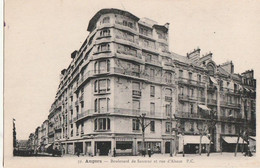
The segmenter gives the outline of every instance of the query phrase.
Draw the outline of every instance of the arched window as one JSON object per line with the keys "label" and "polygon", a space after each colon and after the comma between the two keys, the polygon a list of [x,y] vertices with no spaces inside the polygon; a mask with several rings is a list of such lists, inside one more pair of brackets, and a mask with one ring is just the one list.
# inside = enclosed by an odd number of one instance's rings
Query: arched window
{"label": "arched window", "polygon": [[207,67],[209,74],[209,75],[213,76],[215,72],[215,67],[214,69],[213,65],[209,64]]}

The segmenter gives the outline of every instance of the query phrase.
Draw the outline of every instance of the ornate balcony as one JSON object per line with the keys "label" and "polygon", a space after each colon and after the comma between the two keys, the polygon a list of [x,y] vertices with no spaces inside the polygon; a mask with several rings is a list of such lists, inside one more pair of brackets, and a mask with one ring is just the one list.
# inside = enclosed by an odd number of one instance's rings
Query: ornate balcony
{"label": "ornate balcony", "polygon": [[189,85],[197,87],[205,87],[205,83],[203,82],[190,79],[187,78],[179,77],[178,82],[178,84]]}

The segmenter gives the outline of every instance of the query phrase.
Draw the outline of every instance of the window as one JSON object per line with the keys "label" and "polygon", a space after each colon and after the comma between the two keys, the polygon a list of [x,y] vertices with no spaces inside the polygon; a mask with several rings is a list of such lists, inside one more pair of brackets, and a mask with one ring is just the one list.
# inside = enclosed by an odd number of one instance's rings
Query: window
{"label": "window", "polygon": [[190,104],[190,112],[192,115],[194,111],[194,107],[193,104]]}
{"label": "window", "polygon": [[179,78],[183,78],[183,70],[179,70]]}
{"label": "window", "polygon": [[101,131],[110,130],[110,119],[108,118],[98,118],[94,120],[94,127],[95,131]]}
{"label": "window", "polygon": [[85,108],[84,107],[84,102],[81,102],[81,109]]}
{"label": "window", "polygon": [[139,77],[140,75],[140,66],[138,65],[133,65],[132,70],[133,75]]}
{"label": "window", "polygon": [[225,133],[225,124],[223,122],[221,125],[221,132],[224,133]]}
{"label": "window", "polygon": [[170,72],[166,72],[165,75],[165,79],[167,83],[171,83],[172,81],[172,74]]}
{"label": "window", "polygon": [[108,60],[102,60],[104,61],[99,61],[95,62],[94,67],[94,73],[98,74],[101,73],[105,73],[110,71],[110,61]]}
{"label": "window", "polygon": [[82,123],[81,128],[81,134],[84,134],[84,123]]}
{"label": "window", "polygon": [[170,133],[171,129],[171,123],[170,122],[166,122],[166,132],[169,133]]}
{"label": "window", "polygon": [[139,111],[140,109],[140,101],[138,100],[133,100],[133,110],[135,111]]}
{"label": "window", "polygon": [[150,124],[150,131],[154,132],[155,130],[155,121],[151,121]]}
{"label": "window", "polygon": [[97,52],[103,52],[110,51],[110,44],[108,43],[103,43],[105,44],[100,44],[97,49]]}
{"label": "window", "polygon": [[137,119],[133,119],[132,122],[132,128],[135,132],[136,131],[140,130],[140,125],[138,120]]}
{"label": "window", "polygon": [[103,17],[103,23],[109,23],[110,22],[110,18],[109,17],[105,17],[104,19]]}
{"label": "window", "polygon": [[189,80],[192,80],[192,74],[193,73],[189,72]]}
{"label": "window", "polygon": [[172,111],[171,106],[170,104],[166,104],[165,108],[166,106],[166,116],[170,116],[171,114],[171,109]]}
{"label": "window", "polygon": [[184,95],[184,88],[182,87],[180,87],[180,94],[183,95]]}
{"label": "window", "polygon": [[71,124],[71,138],[73,135],[73,124]]}
{"label": "window", "polygon": [[229,110],[229,117],[230,117],[234,116],[232,114],[232,110]]}
{"label": "window", "polygon": [[110,36],[110,30],[108,29],[103,29],[105,30],[101,30],[100,33],[100,37],[103,37]]}
{"label": "window", "polygon": [[155,86],[150,86],[150,97],[154,97],[155,95]]}
{"label": "window", "polygon": [[190,88],[190,97],[194,97],[194,89],[192,88]]}
{"label": "window", "polygon": [[153,78],[154,78],[155,73],[154,75],[154,69],[151,68],[150,71],[150,77]]}
{"label": "window", "polygon": [[168,88],[166,88],[165,91],[165,96],[172,97],[172,90]]}
{"label": "window", "polygon": [[131,83],[133,84],[133,90],[140,90],[140,83],[136,82]]}
{"label": "window", "polygon": [[108,93],[106,92],[110,91],[110,80],[108,79],[99,79],[101,80],[96,80],[94,83],[94,91],[100,93]]}
{"label": "window", "polygon": [[155,103],[150,103],[150,114],[153,115],[155,114]]}
{"label": "window", "polygon": [[198,75],[198,81],[201,82],[201,75]]}
{"label": "window", "polygon": [[95,99],[95,112],[101,113],[108,112],[109,110],[109,103],[110,99],[108,98],[97,98],[99,99]]}
{"label": "window", "polygon": [[214,67],[212,65],[208,65],[208,69],[207,67],[209,75],[213,76],[214,74]]}
{"label": "window", "polygon": [[228,126],[228,131],[230,135],[232,132],[232,127],[230,123]]}

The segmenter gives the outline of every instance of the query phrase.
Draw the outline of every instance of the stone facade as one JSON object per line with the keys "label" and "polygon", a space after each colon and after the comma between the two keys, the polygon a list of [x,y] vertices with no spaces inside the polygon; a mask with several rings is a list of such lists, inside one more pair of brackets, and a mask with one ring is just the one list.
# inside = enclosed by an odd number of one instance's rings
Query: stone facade
{"label": "stone facade", "polygon": [[[185,135],[198,135],[200,127],[207,127],[209,122],[214,120],[216,124],[212,130],[213,145],[214,151],[220,151],[222,146],[222,136],[237,136],[239,127],[254,123],[250,125],[250,134],[255,134],[255,93],[256,81],[253,75],[253,71],[247,71],[241,74],[234,73],[234,67],[232,61],[218,66],[212,59],[212,53],[201,56],[200,49],[196,49],[185,56],[179,55],[169,51],[169,38],[168,34],[169,24],[159,25],[155,21],[145,18],[140,19],[129,12],[116,9],[102,9],[90,20],[88,28],[89,35],[79,50],[75,51],[71,54],[72,61],[67,69],[62,70],[59,87],[54,102],[51,107],[49,116],[48,131],[49,143],[59,144],[66,154],[73,154],[78,150],[85,155],[112,155],[114,149],[117,154],[128,155],[138,155],[141,149],[142,133],[137,117],[146,113],[145,121],[150,124],[145,130],[145,146],[158,153],[168,153],[170,149],[170,140],[178,141],[178,136],[174,136],[175,132],[171,132],[171,127],[181,124],[179,133]],[[206,134],[211,133],[207,128]],[[173,119],[171,125],[170,114]],[[39,132],[44,129],[40,127]]]}

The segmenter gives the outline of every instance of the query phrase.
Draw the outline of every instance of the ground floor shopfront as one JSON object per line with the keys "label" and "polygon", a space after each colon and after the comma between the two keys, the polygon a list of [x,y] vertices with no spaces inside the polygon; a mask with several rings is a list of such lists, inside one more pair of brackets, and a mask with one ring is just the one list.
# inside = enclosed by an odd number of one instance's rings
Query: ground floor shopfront
{"label": "ground floor shopfront", "polygon": [[[113,156],[115,153],[117,156],[122,155],[120,156],[127,155],[140,155],[143,148],[142,145],[142,137],[126,137],[121,136],[123,137],[103,137],[87,138],[71,140],[63,141],[60,142],[63,155],[64,154],[76,154],[78,151],[81,155],[94,156]],[[146,138],[145,140],[144,147],[147,153],[148,148],[149,150],[150,148],[153,153],[170,153],[170,139],[168,138],[162,138],[158,139],[154,138]],[[174,138],[173,140],[173,144],[175,144]],[[173,148],[174,150],[174,146],[172,146]]]}

